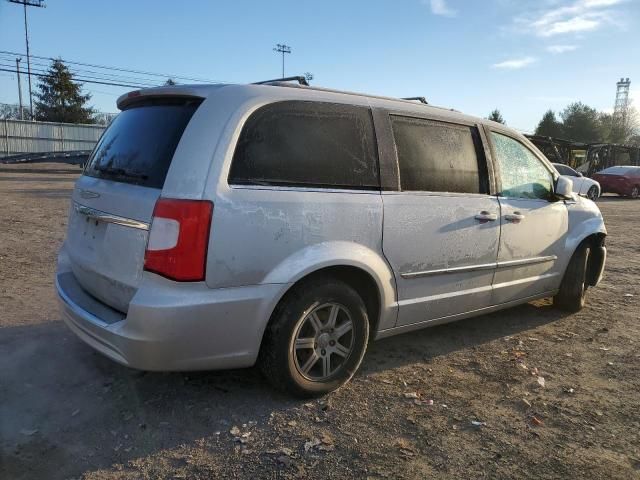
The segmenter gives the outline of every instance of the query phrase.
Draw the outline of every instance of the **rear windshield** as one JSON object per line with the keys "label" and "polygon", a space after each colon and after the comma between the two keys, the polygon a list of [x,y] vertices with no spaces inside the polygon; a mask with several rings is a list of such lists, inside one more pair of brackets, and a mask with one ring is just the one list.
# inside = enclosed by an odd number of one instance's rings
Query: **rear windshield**
{"label": "rear windshield", "polygon": [[92,177],[102,178],[154,188],[162,188],[177,145],[188,123],[201,101],[190,99],[164,99],[160,100],[149,100],[135,104],[126,109],[116,117],[101,138],[89,159],[85,174]]}
{"label": "rear windshield", "polygon": [[599,172],[600,174],[613,175],[625,175],[632,174],[632,175],[636,172],[640,172],[640,167],[618,166],[614,166],[605,169]]}

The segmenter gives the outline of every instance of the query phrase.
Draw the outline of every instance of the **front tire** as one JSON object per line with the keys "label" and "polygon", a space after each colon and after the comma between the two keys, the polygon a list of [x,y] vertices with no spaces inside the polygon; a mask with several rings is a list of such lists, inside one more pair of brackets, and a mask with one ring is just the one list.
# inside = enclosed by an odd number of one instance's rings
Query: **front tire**
{"label": "front tire", "polygon": [[598,190],[596,186],[594,185],[595,186],[591,186],[587,192],[587,198],[588,198],[593,201],[595,201],[598,197]]}
{"label": "front tire", "polygon": [[324,277],[302,283],[289,292],[278,306],[266,330],[258,361],[265,376],[277,389],[299,397],[310,397],[319,396],[335,390],[350,380],[362,362],[369,337],[369,320],[364,302],[358,293],[348,284],[330,277]]}
{"label": "front tire", "polygon": [[579,312],[585,305],[585,297],[588,286],[587,281],[587,275],[588,263],[591,249],[587,243],[579,246],[570,261],[564,276],[558,293],[553,300],[554,305],[560,309],[570,312]]}
{"label": "front tire", "polygon": [[640,197],[640,186],[636,186],[638,185],[634,186],[631,192],[631,198],[636,199]]}

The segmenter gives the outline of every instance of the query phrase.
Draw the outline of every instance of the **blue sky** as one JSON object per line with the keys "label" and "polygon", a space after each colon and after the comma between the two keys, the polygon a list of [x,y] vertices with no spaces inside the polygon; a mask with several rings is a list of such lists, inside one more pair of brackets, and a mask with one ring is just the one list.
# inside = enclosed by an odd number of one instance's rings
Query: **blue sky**
{"label": "blue sky", "polygon": [[[49,57],[60,57],[76,61],[234,82],[248,82],[280,76],[280,58],[272,49],[277,42],[289,44],[294,52],[286,57],[286,74],[313,72],[316,85],[393,96],[425,96],[431,103],[451,107],[473,115],[487,116],[493,108],[500,108],[508,124],[522,130],[532,130],[546,109],[559,109],[578,99],[600,110],[612,110],[616,80],[630,76],[632,93],[640,99],[640,0],[387,0],[310,2],[282,0],[275,2],[226,1],[129,1],[47,0],[47,9],[29,8],[31,54]],[[0,50],[25,52],[22,7],[0,0]],[[100,111],[116,112],[115,100],[126,88],[85,84],[85,90],[93,94],[92,104]],[[16,74],[0,72],[0,102],[17,103]]]}

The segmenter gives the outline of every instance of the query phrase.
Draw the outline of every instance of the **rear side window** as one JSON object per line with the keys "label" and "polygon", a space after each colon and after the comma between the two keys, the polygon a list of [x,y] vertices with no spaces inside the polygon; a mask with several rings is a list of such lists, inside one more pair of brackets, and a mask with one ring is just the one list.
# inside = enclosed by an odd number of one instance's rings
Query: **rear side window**
{"label": "rear side window", "polygon": [[368,108],[347,105],[296,101],[286,101],[267,105],[254,112],[244,126],[237,144],[229,176],[229,184],[304,186],[314,186],[339,188],[380,189],[376,144],[371,114]]}
{"label": "rear side window", "polygon": [[113,121],[101,138],[89,159],[85,174],[93,177],[102,178],[154,188],[162,188],[177,145],[187,125],[202,100],[164,99],[162,100],[150,100],[135,104],[121,112]]}
{"label": "rear side window", "polygon": [[391,119],[398,159],[401,189],[407,191],[451,192],[464,193],[487,193],[486,170],[479,163],[477,152],[478,139],[476,128],[428,120],[391,115]]}

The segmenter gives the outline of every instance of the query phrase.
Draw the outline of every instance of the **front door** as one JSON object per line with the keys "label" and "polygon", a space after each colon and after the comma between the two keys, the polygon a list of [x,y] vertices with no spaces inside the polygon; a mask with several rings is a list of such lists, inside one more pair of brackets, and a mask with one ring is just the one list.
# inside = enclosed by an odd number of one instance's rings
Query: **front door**
{"label": "front door", "polygon": [[493,304],[499,304],[551,292],[559,287],[562,273],[559,269],[558,259],[562,254],[568,228],[568,215],[567,208],[563,201],[556,201],[553,197],[553,187],[554,177],[550,167],[519,139],[492,130],[489,135],[497,173],[499,193],[498,197],[501,208],[501,234],[497,266],[493,287]]}
{"label": "front door", "polygon": [[400,183],[398,191],[383,192],[384,215],[383,250],[394,272],[397,284],[399,314],[397,325],[405,325],[433,320],[479,309],[491,304],[491,287],[499,243],[500,213],[498,199],[489,194],[487,168],[477,129],[474,125],[461,125],[399,115],[391,115],[389,119],[394,140]]}

